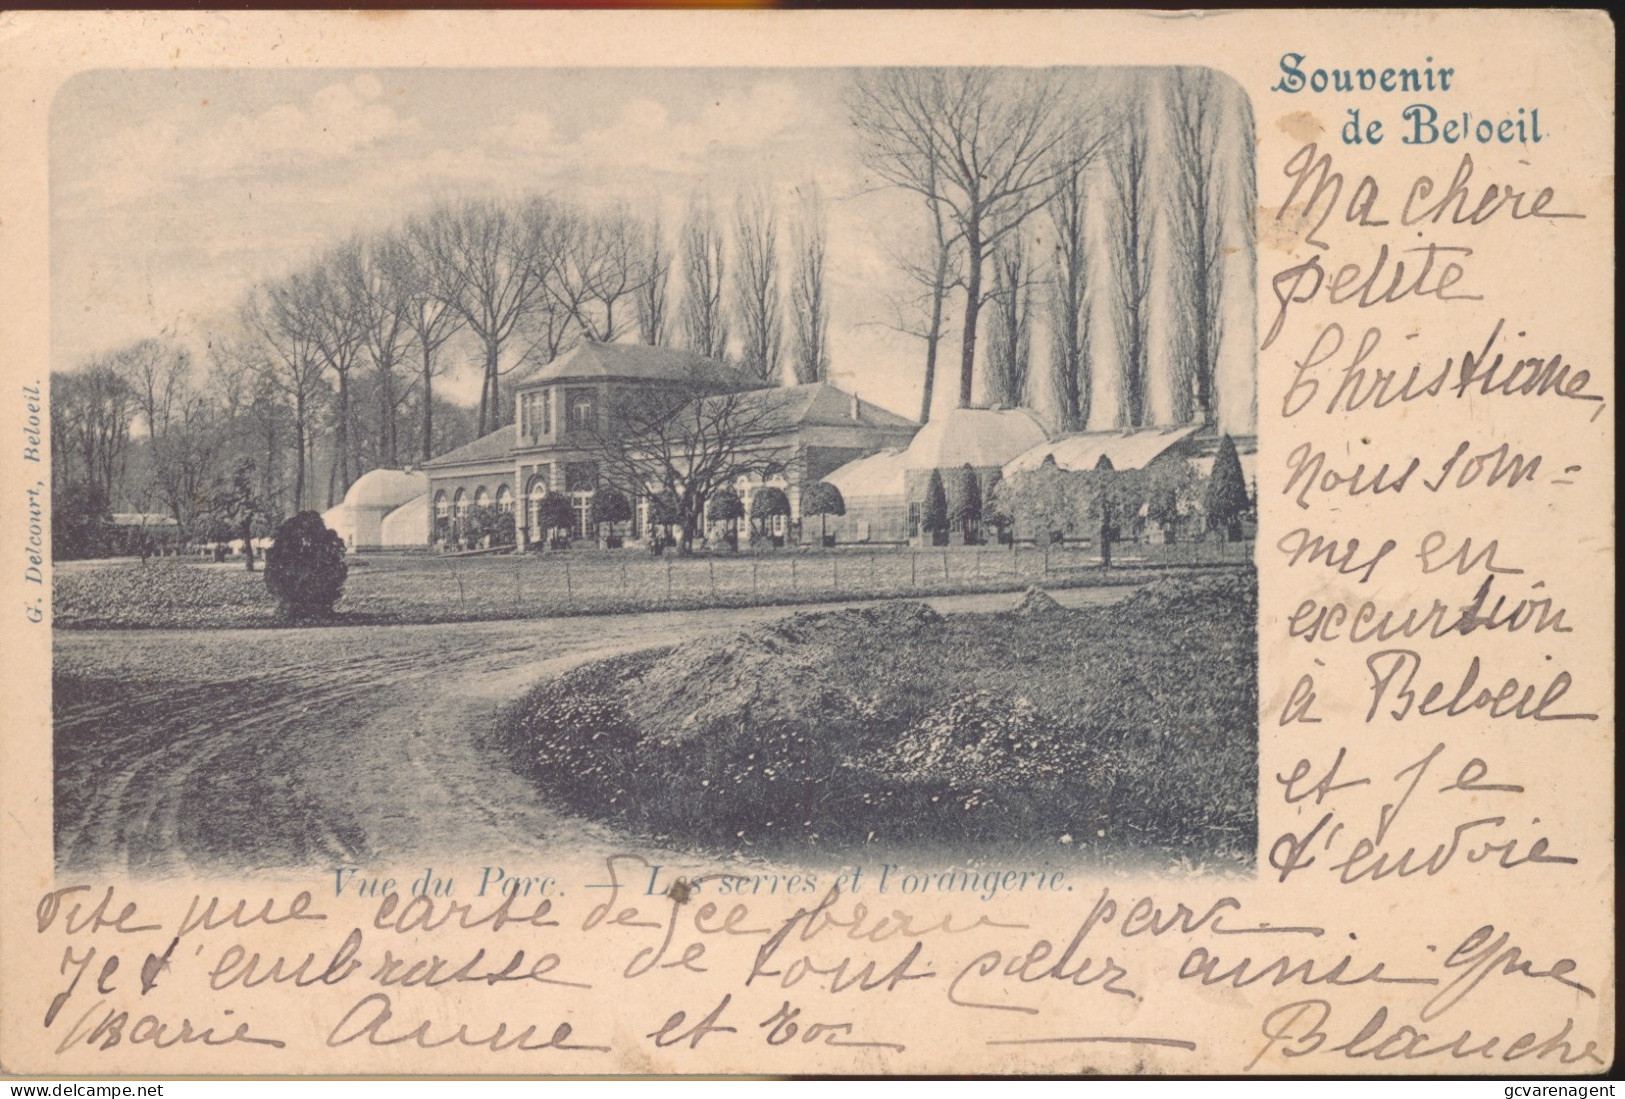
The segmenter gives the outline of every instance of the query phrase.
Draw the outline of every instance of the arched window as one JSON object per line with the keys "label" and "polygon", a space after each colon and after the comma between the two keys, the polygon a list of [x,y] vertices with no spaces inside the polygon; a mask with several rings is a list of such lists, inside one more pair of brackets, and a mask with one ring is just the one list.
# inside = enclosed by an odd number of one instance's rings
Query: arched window
{"label": "arched window", "polygon": [[568,420],[571,429],[575,431],[590,431],[596,426],[594,396],[589,390],[569,394],[568,403]]}
{"label": "arched window", "polygon": [[510,514],[514,510],[512,494],[507,485],[503,484],[498,487],[495,496],[495,505],[499,513]]}
{"label": "arched window", "polygon": [[530,478],[526,494],[527,503],[525,527],[531,539],[539,539],[542,533],[539,512],[540,505],[548,492],[548,479],[546,475],[539,474]]}
{"label": "arched window", "polygon": [[445,541],[450,536],[450,505],[445,492],[441,490],[436,492],[433,504],[433,541]]}
{"label": "arched window", "polygon": [[464,522],[467,516],[467,507],[468,501],[466,491],[459,487],[453,495],[448,530],[449,539],[455,542],[461,540],[463,532]]}
{"label": "arched window", "polygon": [[476,488],[473,498],[473,506],[482,508],[490,506],[490,495],[487,489],[483,484]]}

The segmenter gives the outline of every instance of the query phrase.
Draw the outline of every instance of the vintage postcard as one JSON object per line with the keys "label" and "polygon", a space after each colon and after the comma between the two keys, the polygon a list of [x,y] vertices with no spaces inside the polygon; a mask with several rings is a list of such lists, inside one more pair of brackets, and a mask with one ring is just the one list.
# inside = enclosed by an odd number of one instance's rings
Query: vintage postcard
{"label": "vintage postcard", "polygon": [[1614,1064],[1614,29],[1600,12],[911,13],[14,13],[0,16],[0,334],[10,430],[3,460],[5,734],[0,740],[0,1063],[8,1074],[1602,1074]]}

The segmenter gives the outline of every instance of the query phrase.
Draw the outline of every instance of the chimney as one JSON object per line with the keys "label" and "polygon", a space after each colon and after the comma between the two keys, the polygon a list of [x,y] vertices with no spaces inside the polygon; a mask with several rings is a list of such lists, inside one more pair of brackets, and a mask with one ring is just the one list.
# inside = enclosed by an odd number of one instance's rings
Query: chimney
{"label": "chimney", "polygon": [[856,421],[861,419],[860,410],[860,400],[858,394],[854,393],[851,395],[850,410],[850,415],[852,420]]}

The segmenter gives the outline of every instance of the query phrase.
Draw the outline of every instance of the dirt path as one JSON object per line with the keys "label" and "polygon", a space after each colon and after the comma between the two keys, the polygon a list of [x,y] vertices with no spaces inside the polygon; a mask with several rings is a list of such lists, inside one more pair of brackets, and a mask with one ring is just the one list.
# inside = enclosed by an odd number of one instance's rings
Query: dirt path
{"label": "dirt path", "polygon": [[[57,862],[65,870],[117,869],[145,877],[418,863],[427,859],[518,863],[560,843],[583,855],[626,848],[624,837],[540,805],[535,792],[478,743],[505,705],[537,683],[579,662],[639,648],[673,644],[791,613],[781,607],[431,626],[357,627],[291,631],[58,632],[55,636],[55,780]],[[943,613],[1004,609],[1020,596],[1001,594],[927,599]],[[1067,605],[1117,601],[1131,589],[1057,591]]]}

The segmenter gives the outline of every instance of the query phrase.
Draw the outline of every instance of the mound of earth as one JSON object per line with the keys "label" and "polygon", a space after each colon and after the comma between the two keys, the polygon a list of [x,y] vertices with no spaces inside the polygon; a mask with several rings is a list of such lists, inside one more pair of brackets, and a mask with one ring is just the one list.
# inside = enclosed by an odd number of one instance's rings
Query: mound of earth
{"label": "mound of earth", "polygon": [[1051,613],[1066,610],[1061,604],[1040,587],[1035,585],[1028,587],[1022,598],[1014,608],[1014,613],[1027,615]]}
{"label": "mound of earth", "polygon": [[910,602],[798,614],[725,637],[677,648],[625,685],[624,703],[644,734],[659,743],[678,744],[696,738],[736,735],[817,714],[832,718],[849,716],[868,702],[861,682],[832,682],[828,670],[850,658],[851,647],[881,638],[918,635],[939,625],[944,619],[926,604]]}
{"label": "mound of earth", "polygon": [[538,686],[505,717],[497,743],[552,804],[656,838],[723,852],[837,849],[850,844],[921,844],[949,849],[969,843],[1053,844],[1077,836],[1111,858],[1158,850],[1245,866],[1256,846],[1257,771],[1256,596],[1251,575],[1157,584],[1113,604],[1067,610],[1039,591],[1022,600],[1026,611],[940,616],[922,604],[884,604],[796,615],[666,650],[650,650],[590,663]]}

